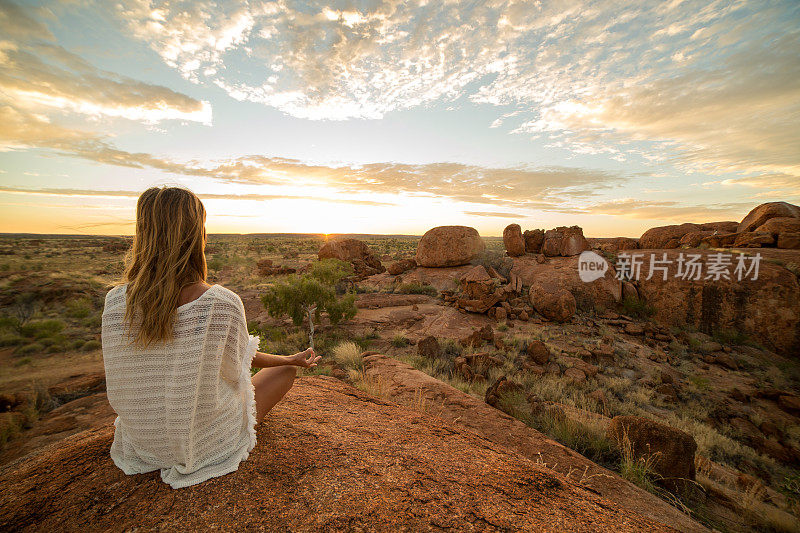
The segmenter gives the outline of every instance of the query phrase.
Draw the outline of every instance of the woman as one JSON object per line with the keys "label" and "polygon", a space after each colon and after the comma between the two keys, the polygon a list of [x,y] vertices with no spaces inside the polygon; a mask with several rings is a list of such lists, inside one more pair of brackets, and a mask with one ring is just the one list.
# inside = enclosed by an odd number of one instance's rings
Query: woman
{"label": "woman", "polygon": [[[256,444],[255,426],[292,386],[296,367],[314,367],[319,359],[311,348],[288,357],[258,352],[259,339],[248,334],[243,303],[234,292],[217,284],[209,286],[204,251],[206,241],[205,210],[198,197],[188,190],[173,187],[151,188],[138,198],[135,238],[125,260],[124,282],[107,292],[102,320],[102,346],[109,403],[117,414],[111,458],[127,475],[160,469],[161,479],[175,488],[189,486],[236,470]],[[261,368],[251,379],[250,367]]]}

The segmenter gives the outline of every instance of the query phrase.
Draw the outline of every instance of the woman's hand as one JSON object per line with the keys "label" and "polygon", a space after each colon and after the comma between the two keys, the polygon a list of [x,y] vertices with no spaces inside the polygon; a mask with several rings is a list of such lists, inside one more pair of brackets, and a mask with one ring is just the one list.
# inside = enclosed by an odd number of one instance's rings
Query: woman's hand
{"label": "woman's hand", "polygon": [[316,354],[312,348],[308,348],[302,352],[297,353],[289,357],[289,364],[306,368],[312,368],[317,366],[317,362],[322,358]]}

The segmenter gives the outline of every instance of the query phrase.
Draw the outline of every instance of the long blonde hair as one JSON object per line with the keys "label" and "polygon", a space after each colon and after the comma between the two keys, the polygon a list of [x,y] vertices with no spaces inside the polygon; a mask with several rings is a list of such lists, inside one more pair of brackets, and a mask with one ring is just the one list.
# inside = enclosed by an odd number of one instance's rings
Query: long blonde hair
{"label": "long blonde hair", "polygon": [[178,187],[151,187],[140,195],[137,204],[135,240],[125,256],[125,270],[122,281],[127,282],[125,322],[129,325],[129,337],[132,333],[134,323],[139,326],[133,342],[146,347],[155,342],[167,341],[173,339],[173,330],[180,292],[184,287],[207,279],[207,266],[204,252],[206,241],[205,223],[206,211],[200,199],[189,190]]}

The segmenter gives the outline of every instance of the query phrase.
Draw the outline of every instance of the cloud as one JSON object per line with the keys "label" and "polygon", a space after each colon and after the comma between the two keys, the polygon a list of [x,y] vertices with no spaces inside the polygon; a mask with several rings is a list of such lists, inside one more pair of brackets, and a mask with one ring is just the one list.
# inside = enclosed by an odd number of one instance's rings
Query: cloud
{"label": "cloud", "polygon": [[494,218],[504,218],[519,219],[527,217],[521,214],[516,213],[500,212],[492,212],[470,211],[465,211],[464,213],[471,216],[476,216]]}
{"label": "cloud", "polygon": [[754,175],[764,173],[800,176],[800,3],[789,0],[771,2],[704,0],[649,4],[606,1],[524,2],[498,0],[474,3],[382,1],[355,5],[335,3],[325,6],[290,0],[278,2],[232,1],[221,6],[209,1],[153,6],[148,0],[122,0],[116,13],[134,34],[191,82],[216,85],[236,99],[263,103],[296,117],[314,119],[380,118],[393,111],[457,101],[503,107],[488,126],[543,139],[547,147],[622,161],[633,159],[651,164],[680,166],[683,170]]}
{"label": "cloud", "polygon": [[626,177],[600,171],[565,167],[533,168],[522,166],[506,168],[494,168],[451,162],[420,164],[385,162],[341,166],[315,165],[295,159],[254,155],[201,163],[196,161],[179,162],[145,153],[135,153],[119,150],[106,139],[92,133],[65,128],[51,123],[44,117],[6,106],[0,106],[0,149],[42,148],[54,150],[60,154],[112,165],[135,168],[151,168],[174,174],[200,177],[231,183],[280,186],[299,185],[323,188],[327,193],[356,194],[362,193],[394,195],[401,194],[447,198],[458,201],[497,206],[502,205],[531,209],[562,210],[571,203],[580,203],[604,190],[609,190],[626,182]]}
{"label": "cloud", "polygon": [[681,223],[688,222],[702,223],[707,222],[729,220],[740,220],[750,210],[754,207],[752,202],[741,202],[723,203],[715,205],[682,205],[677,202],[669,201],[654,201],[630,199],[620,199],[612,201],[597,203],[582,210],[586,213],[619,216],[635,219],[650,220],[661,220]]}
{"label": "cloud", "polygon": [[0,56],[0,98],[16,107],[33,111],[50,110],[77,113],[90,116],[120,117],[152,124],[166,120],[180,119],[210,124],[213,117],[209,102],[200,101],[162,86],[145,83],[131,78],[100,70],[57,44],[54,37],[43,23],[36,19],[30,10],[2,0],[0,4]]}

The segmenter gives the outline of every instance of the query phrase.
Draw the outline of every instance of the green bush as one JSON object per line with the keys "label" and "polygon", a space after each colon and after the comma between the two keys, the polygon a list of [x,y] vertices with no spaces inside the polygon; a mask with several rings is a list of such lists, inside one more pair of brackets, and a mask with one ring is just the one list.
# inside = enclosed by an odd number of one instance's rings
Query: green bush
{"label": "green bush", "polygon": [[392,346],[399,348],[405,347],[409,344],[409,340],[404,336],[399,333],[392,338],[390,342]]}
{"label": "green bush", "polygon": [[84,343],[82,347],[82,351],[86,352],[99,349],[102,347],[102,343],[100,341],[94,340],[89,340]]}
{"label": "green bush", "polygon": [[430,285],[417,282],[413,282],[409,283],[402,283],[393,291],[398,294],[419,294],[433,296],[437,296],[438,292],[436,288]]}
{"label": "green bush", "polygon": [[45,348],[42,344],[38,343],[31,343],[18,347],[15,351],[15,355],[25,355],[44,352]]}
{"label": "green bush", "polygon": [[642,299],[628,296],[623,299],[622,306],[624,314],[637,318],[650,318],[655,312],[655,308],[643,300]]}
{"label": "green bush", "polygon": [[25,324],[20,328],[22,335],[26,337],[39,339],[53,336],[59,333],[64,329],[65,325],[63,321],[55,319],[49,319],[47,320],[42,320]]}
{"label": "green bush", "polygon": [[71,318],[82,319],[88,317],[92,309],[92,301],[88,298],[85,297],[67,302],[66,307],[66,315]]}

